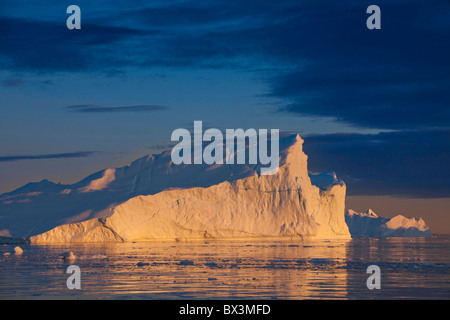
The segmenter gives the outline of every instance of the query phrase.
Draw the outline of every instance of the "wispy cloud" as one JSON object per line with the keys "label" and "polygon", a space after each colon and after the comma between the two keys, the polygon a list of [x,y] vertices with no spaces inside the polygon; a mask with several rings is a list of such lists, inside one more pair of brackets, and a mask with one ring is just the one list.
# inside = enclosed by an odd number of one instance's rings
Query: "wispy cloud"
{"label": "wispy cloud", "polygon": [[5,80],[1,81],[1,85],[4,87],[19,87],[25,84],[26,82],[26,81],[20,78],[9,78],[7,79],[3,79]]}
{"label": "wispy cloud", "polygon": [[95,105],[86,104],[84,105],[74,105],[66,106],[66,108],[74,112],[87,113],[113,113],[134,112],[151,112],[167,110],[169,107],[158,105],[137,105],[127,106],[107,107]]}
{"label": "wispy cloud", "polygon": [[74,158],[86,157],[91,156],[94,154],[99,153],[96,151],[80,151],[82,152],[62,153],[51,154],[31,155],[24,155],[4,156],[0,156],[0,162],[6,162],[24,160],[34,160],[51,159]]}
{"label": "wispy cloud", "polygon": [[150,148],[151,150],[162,151],[166,151],[171,149],[177,144],[175,143],[171,143],[167,144],[161,144],[151,145]]}

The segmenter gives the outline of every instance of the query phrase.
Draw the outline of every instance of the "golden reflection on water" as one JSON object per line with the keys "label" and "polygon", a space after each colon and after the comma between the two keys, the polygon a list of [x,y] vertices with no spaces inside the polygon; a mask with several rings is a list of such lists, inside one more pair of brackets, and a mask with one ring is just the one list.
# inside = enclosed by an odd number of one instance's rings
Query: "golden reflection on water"
{"label": "golden reflection on water", "polygon": [[[0,299],[36,298],[104,299],[313,299],[394,298],[449,297],[448,290],[450,283],[448,268],[450,260],[450,240],[411,239],[377,239],[278,241],[236,241],[148,242],[106,244],[52,245],[23,245],[24,252],[22,256],[5,256],[0,251]],[[380,265],[383,273],[382,290],[368,290],[366,286],[366,268],[373,263]],[[81,290],[70,290],[65,286],[68,275],[65,271],[70,264],[77,264],[81,270]],[[78,258],[74,261],[65,261],[58,258],[64,251],[72,251]],[[5,246],[3,250],[11,250],[12,246]],[[189,259],[190,263],[182,262]]]}
{"label": "golden reflection on water", "polygon": [[[323,242],[302,242],[301,244],[281,242],[224,242],[216,241],[204,243],[193,242],[189,243],[148,243],[126,244],[112,247],[110,255],[118,257],[110,267],[113,271],[108,278],[109,287],[114,294],[127,295],[148,295],[155,298],[161,295],[171,298],[275,298],[296,299],[326,294],[328,290],[334,298],[346,298],[347,273],[346,269],[336,269],[346,258],[346,241],[342,240],[337,243]],[[194,265],[179,265],[182,260],[191,260]],[[149,266],[137,267],[137,262],[149,263]],[[328,259],[327,261],[315,260],[311,263],[310,259]]]}

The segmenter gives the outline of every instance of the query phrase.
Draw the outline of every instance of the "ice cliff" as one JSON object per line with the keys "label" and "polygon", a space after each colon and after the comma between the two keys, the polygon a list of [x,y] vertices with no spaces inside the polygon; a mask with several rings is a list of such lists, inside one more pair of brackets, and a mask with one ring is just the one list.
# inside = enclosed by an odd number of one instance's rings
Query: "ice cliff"
{"label": "ice cliff", "polygon": [[123,168],[108,169],[95,174],[73,185],[59,185],[46,181],[27,185],[11,193],[0,195],[0,229],[16,237],[30,237],[31,243],[82,242],[114,242],[171,239],[239,238],[276,237],[349,238],[350,234],[344,218],[346,186],[332,173],[309,176],[307,169],[307,157],[302,150],[303,140],[297,135],[280,139],[280,167],[275,175],[259,175],[258,165],[174,165],[170,160],[170,152],[144,157]]}
{"label": "ice cliff", "polygon": [[425,237],[430,236],[430,230],[423,219],[407,218],[402,215],[398,215],[392,218],[381,217],[377,215],[370,209],[364,213],[358,213],[352,210],[346,211],[345,219],[352,237],[361,237],[365,236],[370,237]]}

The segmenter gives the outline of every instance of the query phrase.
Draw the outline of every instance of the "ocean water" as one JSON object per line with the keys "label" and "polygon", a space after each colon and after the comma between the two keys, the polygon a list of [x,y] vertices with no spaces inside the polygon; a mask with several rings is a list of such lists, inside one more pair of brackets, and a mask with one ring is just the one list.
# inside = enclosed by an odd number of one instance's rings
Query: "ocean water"
{"label": "ocean water", "polygon": [[[4,254],[13,250],[16,245],[0,245],[0,299],[254,299],[450,299],[450,236],[434,236],[430,238],[407,238],[291,241],[237,241],[147,242],[108,244],[46,245],[19,245],[24,251],[22,255]],[[68,290],[66,282],[70,274],[66,273],[68,265],[77,265],[81,272],[81,289]],[[368,277],[367,268],[371,265],[379,266],[381,273],[381,289],[368,289],[366,283]],[[59,256],[66,251],[72,251],[78,258],[73,261],[66,261]]]}

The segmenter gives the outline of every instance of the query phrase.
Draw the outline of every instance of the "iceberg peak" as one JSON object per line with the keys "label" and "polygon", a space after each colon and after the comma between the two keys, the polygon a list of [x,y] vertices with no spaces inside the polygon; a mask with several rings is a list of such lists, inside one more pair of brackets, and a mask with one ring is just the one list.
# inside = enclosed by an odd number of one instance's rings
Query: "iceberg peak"
{"label": "iceberg peak", "polygon": [[366,212],[366,216],[376,218],[378,217],[372,209],[368,209]]}

